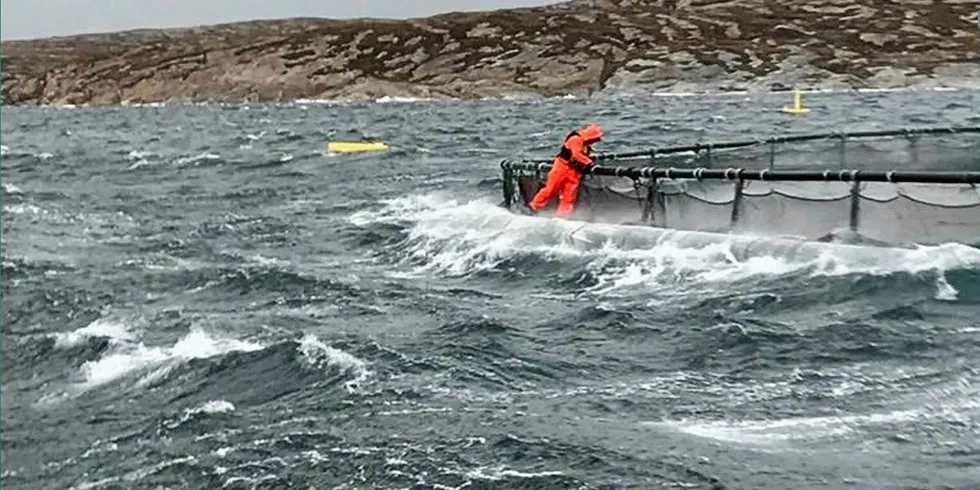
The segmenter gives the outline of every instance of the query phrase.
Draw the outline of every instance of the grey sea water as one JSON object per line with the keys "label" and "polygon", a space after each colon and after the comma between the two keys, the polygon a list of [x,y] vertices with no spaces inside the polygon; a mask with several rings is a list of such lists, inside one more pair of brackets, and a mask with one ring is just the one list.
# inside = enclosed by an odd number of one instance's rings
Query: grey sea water
{"label": "grey sea water", "polygon": [[[728,243],[693,244],[667,237],[648,247],[578,246],[566,238],[577,224],[511,215],[500,208],[499,160],[512,155],[549,156],[569,129],[590,120],[607,128],[606,152],[658,145],[762,137],[778,133],[978,124],[979,91],[927,92],[811,94],[803,98],[814,112],[796,117],[778,111],[792,96],[655,97],[335,104],[315,103],[84,108],[2,108],[2,481],[10,489],[224,488],[415,489],[483,488],[968,489],[980,487],[980,249],[957,245],[873,252],[828,244],[817,255],[783,254],[760,238],[749,254]],[[380,138],[394,146],[386,153],[326,155],[327,139]]]}

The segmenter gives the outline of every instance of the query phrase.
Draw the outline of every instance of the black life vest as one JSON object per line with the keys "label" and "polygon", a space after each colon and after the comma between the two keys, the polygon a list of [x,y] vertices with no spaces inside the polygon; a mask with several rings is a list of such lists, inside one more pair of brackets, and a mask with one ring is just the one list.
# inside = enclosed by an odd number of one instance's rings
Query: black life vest
{"label": "black life vest", "polygon": [[[567,135],[560,150],[557,155],[559,157],[566,161],[571,167],[581,172],[585,172],[587,170],[587,166],[573,159],[573,154],[571,149],[567,145],[567,141],[574,136],[579,136],[578,131],[573,131]],[[590,149],[588,145],[584,145],[584,151],[587,156],[590,152]]]}

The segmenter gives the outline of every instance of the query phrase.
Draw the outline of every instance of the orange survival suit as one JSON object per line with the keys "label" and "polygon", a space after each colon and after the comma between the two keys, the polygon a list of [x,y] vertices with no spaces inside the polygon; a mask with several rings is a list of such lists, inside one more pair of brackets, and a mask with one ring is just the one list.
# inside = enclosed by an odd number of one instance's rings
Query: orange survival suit
{"label": "orange survival suit", "polygon": [[536,193],[529,205],[532,211],[537,212],[546,206],[558,195],[559,201],[556,216],[564,218],[570,217],[577,199],[582,174],[594,163],[590,156],[592,145],[601,140],[603,135],[602,129],[598,125],[590,124],[578,131],[574,131],[567,136],[560,151],[556,156],[547,177],[545,186]]}

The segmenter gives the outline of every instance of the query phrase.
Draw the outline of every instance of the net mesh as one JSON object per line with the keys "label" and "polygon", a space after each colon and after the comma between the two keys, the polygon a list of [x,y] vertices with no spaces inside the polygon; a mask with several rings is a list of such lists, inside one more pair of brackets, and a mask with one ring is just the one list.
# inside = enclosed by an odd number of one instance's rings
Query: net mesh
{"label": "net mesh", "polygon": [[[956,242],[980,246],[980,188],[971,184],[928,184],[860,182],[791,182],[652,179],[584,175],[573,219],[597,222],[627,224],[646,224],[659,227],[701,231],[794,236],[809,239],[822,239],[845,232],[881,242],[932,244]],[[660,157],[653,160],[629,159],[615,163],[628,166],[735,168],[897,170],[980,170],[980,137],[975,133],[946,135],[895,136],[863,140],[840,138],[777,145],[763,144],[733,149]],[[518,171],[515,176],[519,196],[526,205],[544,184],[545,171]]]}

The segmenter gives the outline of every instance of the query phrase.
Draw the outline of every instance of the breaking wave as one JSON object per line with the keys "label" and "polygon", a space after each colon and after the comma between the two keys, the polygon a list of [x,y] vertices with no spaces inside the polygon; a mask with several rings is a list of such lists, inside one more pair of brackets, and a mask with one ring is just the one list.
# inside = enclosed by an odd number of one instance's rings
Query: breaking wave
{"label": "breaking wave", "polygon": [[979,302],[980,298],[972,288],[957,287],[980,279],[980,249],[958,244],[912,248],[893,248],[803,241],[791,238],[754,237],[598,224],[515,215],[495,205],[489,198],[462,202],[441,193],[390,199],[380,209],[354,213],[349,221],[371,235],[386,227],[392,231],[376,250],[379,257],[410,268],[410,273],[421,276],[436,273],[453,279],[474,276],[499,278],[506,281],[522,279],[571,294],[591,294],[599,297],[644,295],[663,302],[675,301],[676,296],[720,294],[736,285],[761,287],[781,281],[801,282],[837,278],[849,281],[860,277],[882,286],[902,277],[911,282],[929,281],[937,299]]}

